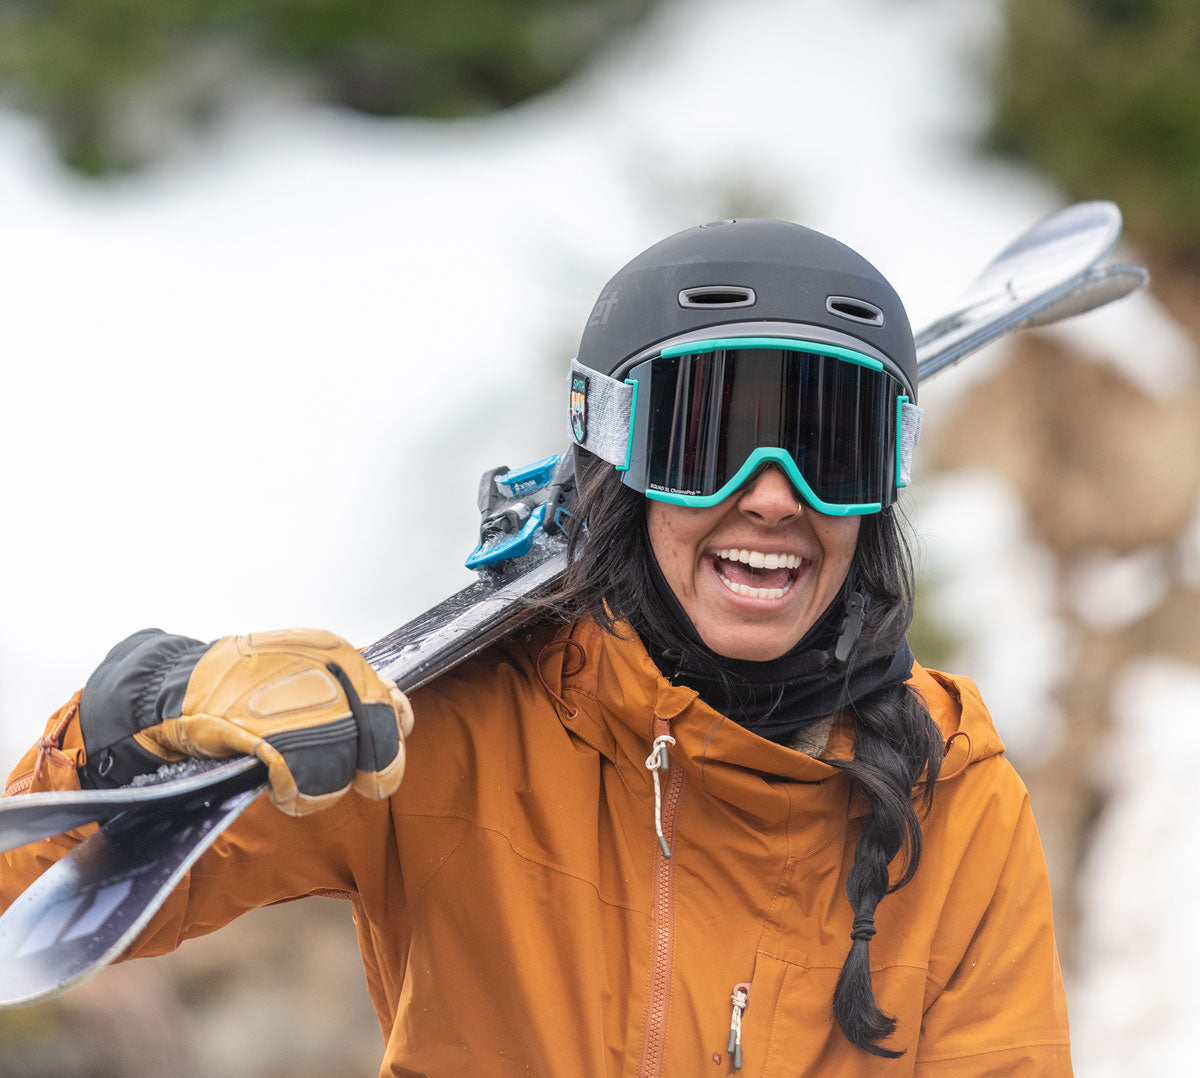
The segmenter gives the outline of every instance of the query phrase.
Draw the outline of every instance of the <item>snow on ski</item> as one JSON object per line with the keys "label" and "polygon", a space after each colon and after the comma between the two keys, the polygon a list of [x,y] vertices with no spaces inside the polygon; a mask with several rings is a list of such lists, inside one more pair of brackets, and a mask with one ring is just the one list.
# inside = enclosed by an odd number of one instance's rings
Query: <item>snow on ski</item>
{"label": "snow on ski", "polygon": [[102,823],[130,809],[140,808],[159,813],[186,806],[189,800],[210,798],[214,789],[224,788],[224,784],[252,770],[257,762],[248,757],[229,761],[192,760],[161,768],[159,774],[120,788],[37,793],[0,799],[0,853],[95,822]]}
{"label": "snow on ski", "polygon": [[[157,781],[113,790],[31,794],[0,801],[0,851],[95,821],[108,821],[39,878],[0,918],[0,1007],[25,1003],[51,995],[101,968],[127,948],[199,855],[265,789],[265,767],[253,758],[242,758]],[[1119,210],[1110,202],[1090,202],[1071,206],[1028,229],[990,261],[949,312],[916,335],[919,378],[924,379],[1017,328],[1053,323],[1119,299],[1146,283],[1147,272],[1139,266],[1102,265],[1122,230]],[[566,541],[556,524],[556,504],[547,505],[545,486],[568,495],[562,508],[570,511],[569,477],[565,467],[544,467],[543,490],[526,493],[520,518],[526,522],[541,508],[537,526],[524,525],[521,545],[506,541],[516,554],[479,570],[479,579],[364,650],[365,658],[406,692],[412,690],[511,632],[529,613],[524,600],[550,590],[566,565]]]}

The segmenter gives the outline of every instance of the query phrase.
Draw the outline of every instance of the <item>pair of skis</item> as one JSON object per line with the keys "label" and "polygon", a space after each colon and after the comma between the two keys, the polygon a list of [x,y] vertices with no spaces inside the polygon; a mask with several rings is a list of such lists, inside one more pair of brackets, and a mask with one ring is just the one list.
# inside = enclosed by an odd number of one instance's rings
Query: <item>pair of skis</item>
{"label": "pair of skis", "polygon": [[[156,780],[112,790],[28,794],[0,801],[0,852],[96,822],[102,825],[37,879],[0,918],[0,1007],[29,1003],[52,995],[103,967],[127,948],[199,856],[265,789],[265,767],[251,757],[219,763],[194,761],[164,769]],[[482,566],[478,580],[365,650],[369,662],[409,692],[510,632],[528,614],[525,600],[550,590],[566,565],[566,540],[556,523],[573,505],[569,468],[550,459],[523,471],[494,470],[486,474],[479,505],[485,516],[484,540],[471,559]],[[1074,205],[1042,221],[1017,238],[987,265],[950,311],[917,335],[918,375],[923,380],[1016,328],[1049,324],[1121,298],[1144,284],[1148,274],[1139,266],[1103,264],[1121,234],[1121,216],[1113,203],[1093,202]]]}

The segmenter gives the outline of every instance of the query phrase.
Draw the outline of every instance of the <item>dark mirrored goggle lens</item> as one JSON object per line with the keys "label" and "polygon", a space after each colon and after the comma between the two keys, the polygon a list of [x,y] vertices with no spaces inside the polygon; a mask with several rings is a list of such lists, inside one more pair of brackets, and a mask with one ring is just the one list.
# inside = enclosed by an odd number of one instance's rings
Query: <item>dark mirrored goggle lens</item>
{"label": "dark mirrored goggle lens", "polygon": [[744,349],[655,358],[630,373],[649,396],[646,454],[648,488],[700,495],[712,495],[731,479],[755,449],[766,447],[787,450],[819,499],[841,505],[891,501],[895,463],[895,413],[898,384],[884,373],[837,357],[780,349]]}

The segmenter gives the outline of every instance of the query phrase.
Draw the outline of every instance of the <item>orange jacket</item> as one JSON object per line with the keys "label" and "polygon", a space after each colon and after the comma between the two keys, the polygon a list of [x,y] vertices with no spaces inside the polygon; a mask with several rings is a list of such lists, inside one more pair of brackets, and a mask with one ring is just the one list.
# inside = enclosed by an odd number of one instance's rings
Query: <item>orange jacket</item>
{"label": "orange jacket", "polygon": [[[636,639],[617,640],[585,621],[553,637],[549,628],[511,639],[416,692],[407,777],[391,801],[371,802],[352,794],[324,813],[300,819],[284,816],[264,800],[251,808],[201,860],[142,935],[131,954],[157,954],[261,905],[319,892],[342,892],[352,901],[366,975],[386,1043],[382,1075],[722,1076],[734,1073],[727,1049],[735,985],[750,986],[742,1025],[743,1075],[1024,1076],[1070,1074],[1067,1022],[1043,856],[1027,797],[972,682],[918,669],[913,680],[949,739],[946,775],[923,822],[924,852],[915,880],[880,903],[870,950],[874,987],[882,1009],[899,1020],[888,1046],[905,1050],[896,1061],[871,1057],[848,1045],[831,1017],[832,991],[850,943],[852,914],[844,888],[858,830],[846,779],[829,764],[760,739],[661,677]],[[70,843],[51,840],[5,855],[0,901],[6,903]],[[82,751],[75,721],[59,731],[62,748],[44,755],[37,788],[71,786]],[[664,858],[656,836],[655,789],[646,762],[654,736],[668,732],[675,740],[661,784],[660,820],[672,857]],[[835,735],[829,753],[849,752],[849,735]],[[34,768],[31,753],[16,774]]]}

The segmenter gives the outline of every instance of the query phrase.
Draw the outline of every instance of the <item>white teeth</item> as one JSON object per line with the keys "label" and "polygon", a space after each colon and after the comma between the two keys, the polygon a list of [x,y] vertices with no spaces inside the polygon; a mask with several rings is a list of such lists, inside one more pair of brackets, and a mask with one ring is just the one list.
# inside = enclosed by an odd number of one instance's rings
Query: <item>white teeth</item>
{"label": "white teeth", "polygon": [[[761,552],[735,548],[730,548],[717,551],[718,558],[733,562],[739,562],[754,568],[776,569],[780,568],[797,569],[804,563],[804,558],[793,554],[765,554]],[[718,571],[718,577],[729,590],[741,596],[760,599],[780,599],[792,588],[794,581],[790,579],[783,588],[758,588],[731,581],[722,573]]]}
{"label": "white teeth", "polygon": [[797,555],[791,554],[765,554],[761,552],[735,548],[730,548],[717,551],[718,558],[735,561],[757,568],[765,568],[769,569],[784,568],[792,569],[799,568],[803,563],[804,559]]}
{"label": "white teeth", "polygon": [[746,597],[764,599],[776,599],[781,598],[793,587],[791,582],[784,588],[755,588],[732,582],[718,572],[718,577],[727,588],[737,594]]}

